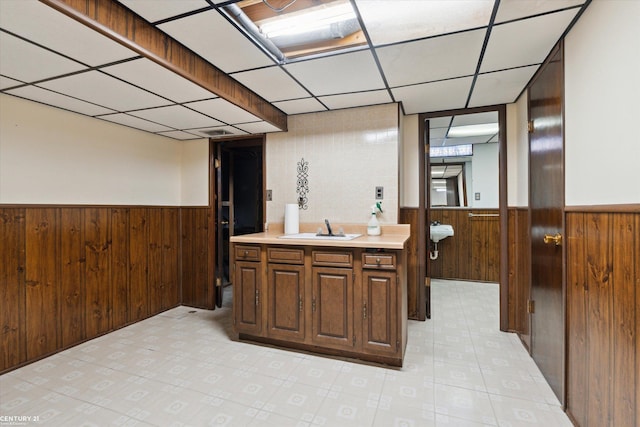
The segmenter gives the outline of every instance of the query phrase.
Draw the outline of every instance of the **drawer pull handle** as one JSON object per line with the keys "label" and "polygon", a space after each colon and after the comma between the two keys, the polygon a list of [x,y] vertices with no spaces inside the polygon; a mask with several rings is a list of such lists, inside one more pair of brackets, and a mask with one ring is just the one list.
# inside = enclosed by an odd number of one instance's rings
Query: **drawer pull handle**
{"label": "drawer pull handle", "polygon": [[247,257],[248,256],[248,252],[246,249],[244,252],[244,257]]}
{"label": "drawer pull handle", "polygon": [[379,258],[376,259],[376,264],[379,265],[381,264],[381,259]]}

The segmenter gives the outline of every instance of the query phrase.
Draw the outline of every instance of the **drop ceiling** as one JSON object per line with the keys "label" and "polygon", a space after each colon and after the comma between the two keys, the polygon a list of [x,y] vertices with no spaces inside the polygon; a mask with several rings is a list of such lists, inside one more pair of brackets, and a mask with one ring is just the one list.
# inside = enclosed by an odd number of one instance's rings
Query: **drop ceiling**
{"label": "drop ceiling", "polygon": [[[223,12],[222,7],[235,1],[205,0],[119,0],[123,5],[231,77],[287,115],[398,102],[406,114],[491,105],[514,102],[557,41],[563,36],[588,4],[585,0],[547,0],[531,1],[509,0],[352,0],[369,44],[343,52],[334,52],[323,56],[279,62],[261,48]],[[281,129],[36,0],[0,0],[0,92],[130,127],[180,140],[204,138],[221,129],[232,135],[277,132]],[[284,4],[291,0],[269,0],[274,4]]]}

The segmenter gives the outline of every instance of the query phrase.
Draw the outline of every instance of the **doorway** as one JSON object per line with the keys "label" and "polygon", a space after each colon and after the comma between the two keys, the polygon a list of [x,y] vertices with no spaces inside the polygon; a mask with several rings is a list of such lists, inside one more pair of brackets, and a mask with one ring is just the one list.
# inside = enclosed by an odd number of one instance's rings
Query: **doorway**
{"label": "doorway", "polygon": [[[419,287],[419,300],[426,318],[430,318],[431,313],[430,278],[432,274],[431,256],[433,245],[430,238],[430,227],[433,218],[439,218],[432,209],[437,205],[443,205],[453,213],[449,218],[460,218],[469,224],[458,232],[460,237],[473,235],[472,229],[503,230],[496,239],[495,250],[486,252],[494,256],[495,261],[478,260],[478,264],[487,264],[495,269],[495,274],[489,274],[500,286],[500,330],[506,331],[508,327],[508,236],[506,231],[508,223],[506,173],[506,105],[500,105],[420,114],[419,119],[420,150],[419,167],[419,192],[418,232],[423,238],[418,248],[418,256],[421,262],[418,274],[418,283],[426,283]],[[471,180],[473,148],[482,153],[495,152],[495,161],[490,165],[478,164],[477,169],[496,174],[490,193]],[[445,193],[458,194],[450,201],[444,197],[440,204],[433,196],[438,190],[432,181],[432,174],[455,169],[455,163],[464,165],[457,168],[466,173],[457,173],[450,183],[451,191],[445,188]],[[471,212],[472,208],[487,208],[485,200],[491,200],[491,208],[484,212]],[[465,131],[477,134],[464,136]],[[494,129],[481,131],[482,127]],[[472,246],[470,242],[466,247],[471,250]],[[453,136],[455,132],[462,136]],[[492,228],[486,224],[495,224]]]}
{"label": "doorway", "polygon": [[215,211],[215,234],[216,258],[215,262],[216,280],[216,306],[221,307],[223,303],[224,288],[232,285],[230,267],[230,236],[248,234],[263,231],[265,210],[264,195],[264,136],[252,136],[248,138],[213,141],[211,149],[213,156],[213,188],[215,193],[214,198],[216,202],[212,207]]}

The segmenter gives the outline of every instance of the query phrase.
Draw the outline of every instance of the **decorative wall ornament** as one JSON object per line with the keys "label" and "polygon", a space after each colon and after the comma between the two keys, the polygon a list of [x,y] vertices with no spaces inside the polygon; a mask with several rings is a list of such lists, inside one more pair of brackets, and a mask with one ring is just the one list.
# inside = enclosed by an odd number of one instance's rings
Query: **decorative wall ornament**
{"label": "decorative wall ornament", "polygon": [[309,163],[304,160],[304,158],[300,158],[302,159],[297,163],[297,187],[296,191],[298,195],[298,205],[299,209],[308,209],[308,198],[307,196],[309,192],[308,177]]}

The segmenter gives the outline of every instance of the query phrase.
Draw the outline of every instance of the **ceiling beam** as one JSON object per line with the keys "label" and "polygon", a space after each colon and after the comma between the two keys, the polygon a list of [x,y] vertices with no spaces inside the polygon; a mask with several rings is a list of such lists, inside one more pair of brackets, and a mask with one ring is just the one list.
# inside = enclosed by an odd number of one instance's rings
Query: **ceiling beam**
{"label": "ceiling beam", "polygon": [[116,1],[110,0],[39,0],[43,3],[57,10],[162,66],[191,81],[282,130],[287,131],[287,116],[264,99],[217,68],[192,51]]}

